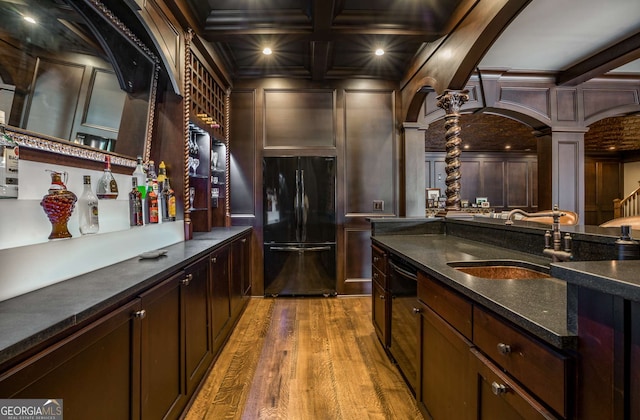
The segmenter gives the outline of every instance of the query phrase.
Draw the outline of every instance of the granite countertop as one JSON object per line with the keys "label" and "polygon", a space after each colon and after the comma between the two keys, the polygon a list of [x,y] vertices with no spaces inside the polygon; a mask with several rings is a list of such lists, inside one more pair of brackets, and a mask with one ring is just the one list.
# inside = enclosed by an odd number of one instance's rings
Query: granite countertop
{"label": "granite countertop", "polygon": [[549,267],[551,260],[533,255],[466,239],[442,234],[425,234],[421,235],[385,235],[372,237],[372,242],[382,246],[424,272],[448,285],[469,298],[509,320],[546,342],[559,349],[574,349],[577,343],[577,336],[569,331],[567,323],[567,290],[565,282],[556,278],[525,279],[519,280],[496,280],[479,278],[461,272],[449,266],[446,262],[481,260],[511,260],[524,261]]}
{"label": "granite countertop", "polygon": [[10,299],[0,302],[0,365],[14,357],[68,329],[84,322],[115,306],[125,302],[166,277],[179,271],[212,250],[229,242],[239,235],[249,231],[251,227],[231,227],[227,228],[214,228],[211,232],[194,234],[194,240],[182,242],[166,247],[167,254],[156,259],[141,259],[137,257],[57,283],[53,285]]}
{"label": "granite countertop", "polygon": [[625,299],[640,302],[640,260],[614,260],[610,261],[584,261],[555,263],[551,264],[551,272],[555,277],[560,278],[568,283],[589,288],[601,292],[621,297]]}

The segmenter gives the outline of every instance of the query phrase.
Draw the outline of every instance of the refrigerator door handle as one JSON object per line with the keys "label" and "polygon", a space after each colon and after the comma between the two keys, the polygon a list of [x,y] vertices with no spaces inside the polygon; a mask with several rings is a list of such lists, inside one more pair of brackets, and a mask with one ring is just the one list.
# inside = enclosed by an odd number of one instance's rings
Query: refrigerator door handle
{"label": "refrigerator door handle", "polygon": [[331,246],[304,247],[298,247],[292,246],[284,247],[274,246],[269,248],[269,250],[274,251],[297,252],[307,252],[309,251],[314,252],[327,251],[331,250]]}

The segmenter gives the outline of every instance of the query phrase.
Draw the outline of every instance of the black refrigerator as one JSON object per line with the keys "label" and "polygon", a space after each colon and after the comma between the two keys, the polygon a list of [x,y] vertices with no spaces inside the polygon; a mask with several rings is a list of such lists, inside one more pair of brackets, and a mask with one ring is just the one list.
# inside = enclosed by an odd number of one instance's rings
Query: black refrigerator
{"label": "black refrigerator", "polygon": [[335,157],[314,156],[287,156],[285,157],[264,157],[263,162],[263,176],[264,184],[263,193],[264,270],[265,296],[336,296],[336,216],[335,209],[336,161]]}

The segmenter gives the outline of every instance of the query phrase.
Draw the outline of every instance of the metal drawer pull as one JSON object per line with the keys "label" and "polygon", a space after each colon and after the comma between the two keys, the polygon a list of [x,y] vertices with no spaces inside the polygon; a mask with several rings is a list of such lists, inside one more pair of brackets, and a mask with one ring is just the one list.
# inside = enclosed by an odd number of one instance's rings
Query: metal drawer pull
{"label": "metal drawer pull", "polygon": [[381,295],[379,296],[380,300],[384,300],[385,298],[385,296],[383,295]]}
{"label": "metal drawer pull", "polygon": [[373,278],[376,279],[378,278],[378,273],[374,273]]}
{"label": "metal drawer pull", "polygon": [[212,263],[217,263],[217,257],[212,257],[211,260]]}
{"label": "metal drawer pull", "polygon": [[507,344],[501,343],[500,342],[497,346],[498,352],[503,355],[507,355],[511,353],[511,346]]}
{"label": "metal drawer pull", "polygon": [[185,278],[181,280],[181,283],[186,286],[188,286],[193,278],[193,274],[188,274]]}
{"label": "metal drawer pull", "polygon": [[374,263],[378,262],[379,261],[379,257],[375,256],[373,258]]}
{"label": "metal drawer pull", "polygon": [[146,316],[146,310],[143,309],[135,312],[134,313],[134,318],[141,319],[145,318]]}
{"label": "metal drawer pull", "polygon": [[508,387],[502,384],[496,383],[498,382],[493,382],[491,386],[493,394],[497,396],[507,393],[508,389]]}
{"label": "metal drawer pull", "polygon": [[413,306],[412,311],[414,314],[418,314],[422,311],[419,308],[414,307]]}

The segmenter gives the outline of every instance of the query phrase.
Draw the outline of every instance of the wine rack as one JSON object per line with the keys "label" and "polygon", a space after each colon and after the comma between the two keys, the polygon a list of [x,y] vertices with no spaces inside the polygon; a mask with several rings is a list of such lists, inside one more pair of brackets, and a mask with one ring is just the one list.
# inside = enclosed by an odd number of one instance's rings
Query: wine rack
{"label": "wine rack", "polygon": [[225,101],[226,91],[216,80],[207,69],[207,66],[200,61],[194,51],[191,55],[191,95],[192,113],[202,120],[205,124],[213,129],[216,138],[225,139]]}

